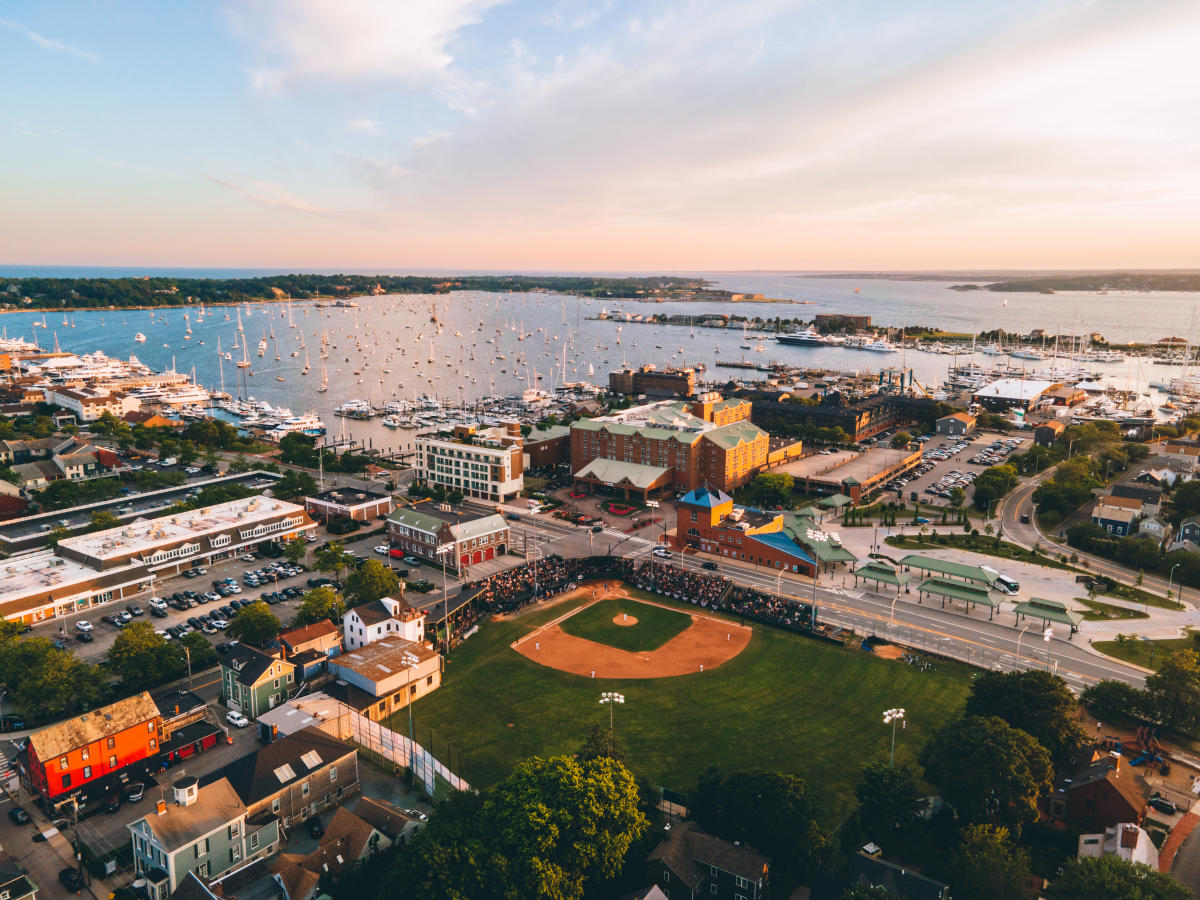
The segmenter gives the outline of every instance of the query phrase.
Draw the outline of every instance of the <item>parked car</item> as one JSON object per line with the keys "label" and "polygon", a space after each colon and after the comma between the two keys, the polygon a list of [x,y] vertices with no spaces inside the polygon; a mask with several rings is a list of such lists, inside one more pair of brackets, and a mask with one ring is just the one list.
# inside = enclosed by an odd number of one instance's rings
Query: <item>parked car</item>
{"label": "parked car", "polygon": [[126,785],[123,792],[125,800],[130,803],[135,803],[140,801],[144,794],[145,788],[145,784],[140,782],[133,782]]}
{"label": "parked car", "polygon": [[719,567],[717,563],[712,561],[705,561],[701,564],[703,569],[714,571],[718,570]]}
{"label": "parked car", "polygon": [[376,545],[373,549],[376,554],[383,555],[388,555],[391,549],[391,548],[386,545]]}
{"label": "parked car", "polygon": [[94,626],[88,620],[81,620],[76,623],[76,629],[81,632],[91,632]]}
{"label": "parked car", "polygon": [[26,725],[25,720],[23,716],[14,714],[15,715],[6,715],[0,716],[0,731],[6,732],[25,729]]}
{"label": "parked car", "polygon": [[104,811],[111,814],[117,812],[120,808],[122,804],[122,799],[120,793],[115,793],[108,796],[104,805]]}
{"label": "parked car", "polygon": [[60,870],[58,877],[61,884],[69,891],[77,894],[81,893],[83,885],[83,880],[78,869],[74,867],[68,867]]}
{"label": "parked car", "polygon": [[150,610],[150,614],[155,617],[160,618],[164,618],[168,617],[168,613],[165,609],[161,609],[153,606]]}
{"label": "parked car", "polygon": [[81,632],[76,635],[77,642],[86,643],[90,643],[94,641],[94,635],[90,632]]}
{"label": "parked car", "polygon": [[319,818],[314,817],[307,820],[305,823],[306,828],[311,837],[318,838],[322,837],[325,833],[325,829]]}
{"label": "parked car", "polygon": [[135,603],[131,603],[127,605],[126,609],[131,615],[136,617],[144,614],[143,608],[139,605]]}
{"label": "parked car", "polygon": [[1148,800],[1148,805],[1160,812],[1167,814],[1175,814],[1178,810],[1174,803],[1166,798],[1159,796],[1153,796]]}
{"label": "parked car", "polygon": [[19,806],[14,806],[9,810],[8,815],[11,821],[17,825],[29,824],[32,820],[26,810]]}
{"label": "parked car", "polygon": [[415,809],[405,809],[401,811],[410,818],[423,822],[428,822],[428,816],[424,813]]}
{"label": "parked car", "polygon": [[661,546],[656,546],[652,552],[655,557],[662,558],[670,558],[672,554],[669,548]]}
{"label": "parked car", "polygon": [[416,567],[421,564],[421,560],[415,557],[411,556],[404,556],[403,561],[407,564],[412,567]]}
{"label": "parked car", "polygon": [[236,727],[241,728],[248,726],[250,724],[248,719],[242,714],[234,710],[230,710],[226,716],[228,722]]}

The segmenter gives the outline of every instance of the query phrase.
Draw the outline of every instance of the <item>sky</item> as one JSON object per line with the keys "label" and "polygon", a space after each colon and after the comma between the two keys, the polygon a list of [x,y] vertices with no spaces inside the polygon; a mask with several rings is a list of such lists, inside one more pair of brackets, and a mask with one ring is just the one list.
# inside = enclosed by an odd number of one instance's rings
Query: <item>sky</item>
{"label": "sky", "polygon": [[184,0],[111,3],[5,0],[0,7],[0,264],[220,266],[370,269],[661,272],[757,269],[1167,268],[1200,266],[1200,3],[1169,0],[736,0]]}

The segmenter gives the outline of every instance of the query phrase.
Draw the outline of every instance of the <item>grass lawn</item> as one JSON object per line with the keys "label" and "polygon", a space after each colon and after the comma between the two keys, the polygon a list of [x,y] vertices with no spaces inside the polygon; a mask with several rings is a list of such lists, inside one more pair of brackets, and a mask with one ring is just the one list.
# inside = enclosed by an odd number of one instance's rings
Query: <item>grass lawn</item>
{"label": "grass lawn", "polygon": [[1126,607],[1117,606],[1083,598],[1075,598],[1077,602],[1087,607],[1087,611],[1083,613],[1084,620],[1103,620],[1136,619],[1148,618],[1148,614],[1140,610],[1132,610]]}
{"label": "grass lawn", "polygon": [[[600,601],[559,624],[566,633],[631,652],[655,650],[692,624],[690,617],[683,613],[643,603],[633,599],[621,598]],[[637,625],[618,625],[612,620],[624,613],[637,618]]]}
{"label": "grass lawn", "polygon": [[1186,649],[1197,649],[1197,643],[1189,638],[1146,640],[1132,637],[1123,641],[1108,641],[1096,642],[1092,645],[1102,653],[1147,668],[1157,670],[1171,652]]}
{"label": "grass lawn", "polygon": [[[601,691],[620,690],[627,702],[615,708],[615,726],[633,771],[658,786],[690,791],[700,773],[715,764],[729,771],[761,768],[799,774],[830,797],[832,819],[844,816],[832,801],[848,802],[861,765],[887,754],[891,732],[881,721],[882,711],[896,706],[907,709],[908,728],[896,736],[897,761],[913,762],[930,733],[960,713],[974,670],[944,661],[929,673],[855,649],[847,649],[758,625],[745,652],[717,669],[698,675],[649,680],[592,680],[543,667],[510,649],[509,643],[568,610],[560,605],[513,620],[487,623],[446,661],[442,688],[415,703],[416,737],[480,788],[502,779],[523,757],[575,752],[596,722],[607,722],[608,710],[598,702]],[[394,718],[392,726],[407,734],[407,713]]]}

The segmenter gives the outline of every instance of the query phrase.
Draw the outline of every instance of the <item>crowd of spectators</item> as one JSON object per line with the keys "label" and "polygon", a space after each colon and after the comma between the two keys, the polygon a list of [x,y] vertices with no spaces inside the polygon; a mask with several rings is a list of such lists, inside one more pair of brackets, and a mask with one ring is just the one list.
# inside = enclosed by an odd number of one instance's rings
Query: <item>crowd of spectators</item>
{"label": "crowd of spectators", "polygon": [[760,592],[747,587],[734,587],[723,602],[716,608],[792,630],[809,630],[812,626],[812,606],[809,604]]}
{"label": "crowd of spectators", "polygon": [[639,588],[707,607],[713,607],[724,599],[732,583],[724,577],[701,574],[659,562],[644,562],[635,566],[629,577]]}
{"label": "crowd of spectators", "polygon": [[563,557],[555,555],[530,562],[490,576],[479,583],[480,598],[492,612],[505,613],[516,611],[526,605],[562,592],[573,582],[573,575]]}

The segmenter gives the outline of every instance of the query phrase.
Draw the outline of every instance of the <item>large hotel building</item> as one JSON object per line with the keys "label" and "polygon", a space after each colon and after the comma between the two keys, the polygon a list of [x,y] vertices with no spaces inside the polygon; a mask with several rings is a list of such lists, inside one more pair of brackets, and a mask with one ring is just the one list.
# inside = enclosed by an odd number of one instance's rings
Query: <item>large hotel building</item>
{"label": "large hotel building", "polygon": [[139,520],[117,527],[61,540],[55,550],[48,549],[12,557],[0,563],[0,618],[33,623],[74,614],[109,602],[126,600],[150,588],[157,576],[175,574],[187,568],[234,555],[264,540],[287,540],[316,528],[303,507],[277,499],[257,496],[159,518]]}
{"label": "large hotel building", "polygon": [[722,400],[717,394],[706,394],[693,401],[662,401],[625,409],[610,415],[577,421],[571,425],[571,464],[576,487],[641,500],[687,491],[706,484],[728,492],[744,484],[768,464],[769,438],[766,432],[750,422],[751,402],[739,399]]}

